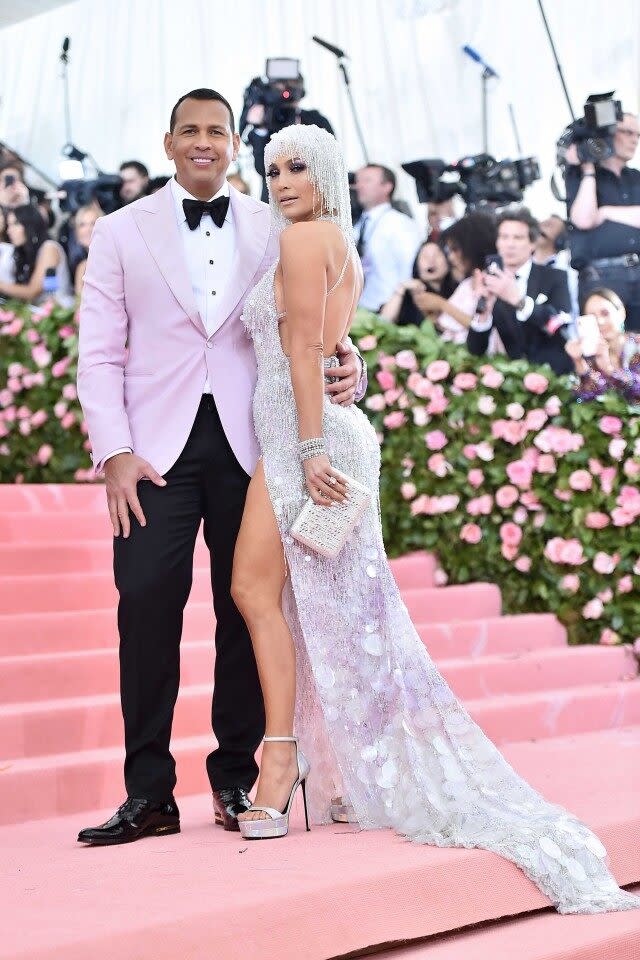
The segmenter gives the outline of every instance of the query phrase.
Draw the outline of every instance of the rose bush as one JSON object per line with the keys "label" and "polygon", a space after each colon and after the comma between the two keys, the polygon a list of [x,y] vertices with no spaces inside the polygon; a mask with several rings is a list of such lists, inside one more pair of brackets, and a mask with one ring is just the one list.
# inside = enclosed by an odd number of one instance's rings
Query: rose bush
{"label": "rose bush", "polygon": [[[569,377],[558,377],[548,368],[532,369],[527,362],[471,357],[465,349],[442,342],[429,326],[396,328],[369,315],[360,314],[352,335],[367,359],[371,373],[364,407],[382,438],[381,502],[386,545],[391,557],[417,549],[433,550],[439,557],[438,583],[496,582],[502,590],[504,612],[554,612],[567,628],[570,642],[630,643],[640,636],[640,607],[637,596],[640,579],[640,492],[636,486],[640,470],[640,413],[613,394],[591,404],[575,402]],[[393,389],[385,391],[376,375],[381,371]],[[417,363],[406,364],[409,351]]]}
{"label": "rose bush", "polygon": [[[636,597],[640,581],[640,490],[640,412],[613,395],[584,405],[574,401],[569,378],[555,376],[547,367],[535,371],[525,362],[471,357],[464,348],[444,343],[429,326],[397,328],[361,312],[351,333],[369,363],[369,390],[363,406],[382,439],[381,505],[387,549],[391,557],[422,548],[439,555],[438,583],[496,582],[502,590],[504,612],[551,611],[566,625],[571,642],[640,642],[640,606]],[[0,310],[0,482],[67,482],[92,480],[89,446],[75,389],[77,362],[77,322],[73,312],[49,305],[34,311],[13,303]]]}

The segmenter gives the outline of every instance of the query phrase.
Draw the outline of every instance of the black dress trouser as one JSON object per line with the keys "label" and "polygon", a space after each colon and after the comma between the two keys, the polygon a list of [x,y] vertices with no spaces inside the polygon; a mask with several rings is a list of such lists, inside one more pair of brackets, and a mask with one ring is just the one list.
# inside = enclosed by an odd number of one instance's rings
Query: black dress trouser
{"label": "black dress trouser", "polygon": [[173,715],[179,687],[180,647],[184,610],[191,588],[195,539],[203,519],[205,540],[211,555],[211,575],[216,621],[215,691],[212,708],[212,726],[219,746],[207,757],[207,771],[212,787],[219,789],[237,785],[250,789],[259,773],[253,756],[264,733],[264,704],[248,630],[230,594],[233,555],[250,478],[240,466],[227,440],[212,395],[203,395],[189,438],[177,461],[165,475],[167,486],[163,488],[143,479],[138,485],[138,494],[147,523],[144,529],[132,515],[130,536],[114,538],[114,574],[119,596],[120,669],[121,699],[125,733],[125,782],[128,796],[160,801],[171,798],[176,781],[175,762],[169,750]]}

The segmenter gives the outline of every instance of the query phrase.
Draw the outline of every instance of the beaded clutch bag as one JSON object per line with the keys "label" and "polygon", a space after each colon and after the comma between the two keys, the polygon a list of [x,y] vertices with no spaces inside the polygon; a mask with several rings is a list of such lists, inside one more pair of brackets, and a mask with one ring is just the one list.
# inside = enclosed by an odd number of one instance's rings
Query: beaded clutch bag
{"label": "beaded clutch bag", "polygon": [[315,504],[311,497],[308,498],[290,530],[292,538],[328,558],[335,558],[339,553],[371,502],[371,492],[357,481],[335,471],[346,484],[350,498],[343,503],[335,503],[330,507]]}

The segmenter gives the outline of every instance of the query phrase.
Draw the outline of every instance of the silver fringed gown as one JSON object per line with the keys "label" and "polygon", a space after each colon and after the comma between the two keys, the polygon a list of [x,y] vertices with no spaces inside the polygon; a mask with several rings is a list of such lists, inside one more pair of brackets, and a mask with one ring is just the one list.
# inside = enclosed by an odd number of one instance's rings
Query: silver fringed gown
{"label": "silver fringed gown", "polygon": [[275,265],[265,275],[245,303],[244,323],[255,344],[258,373],[253,409],[268,491],[280,531],[289,572],[283,597],[284,611],[295,643],[297,659],[296,731],[312,768],[308,786],[314,822],[328,822],[330,798],[340,794],[349,799],[362,829],[391,827],[419,844],[487,849],[517,864],[563,913],[589,913],[638,908],[640,899],[619,889],[606,864],[606,851],[597,837],[567,811],[546,801],[515,772],[458,701],[437,670],[410,619],[386,559],[377,500],[380,460],[378,439],[366,416],[356,407],[333,406],[325,396],[323,430],[331,465],[375,491],[375,501],[336,560],[326,559],[294,541],[288,532],[308,494],[298,456],[297,416],[288,360],[281,347],[273,288]]}

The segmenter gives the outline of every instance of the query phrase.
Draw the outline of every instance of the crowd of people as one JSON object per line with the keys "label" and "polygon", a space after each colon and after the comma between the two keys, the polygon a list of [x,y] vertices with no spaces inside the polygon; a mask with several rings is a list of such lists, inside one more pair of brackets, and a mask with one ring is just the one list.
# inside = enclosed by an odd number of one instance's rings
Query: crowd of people
{"label": "crowd of people", "polygon": [[[625,112],[615,136],[613,157],[598,164],[580,163],[575,148],[568,150],[566,176],[568,220],[555,213],[538,222],[524,206],[496,210],[489,205],[465,211],[459,198],[426,205],[426,223],[417,221],[406,204],[396,197],[396,175],[384,164],[369,163],[355,173],[352,195],[354,204],[354,239],[363,264],[365,280],[360,306],[392,324],[407,325],[428,321],[445,340],[466,345],[472,354],[503,354],[538,364],[548,363],[557,374],[574,372],[579,379],[578,396],[587,400],[615,388],[634,402],[640,399],[640,251],[640,171],[630,167],[640,136],[639,118]],[[96,198],[59,222],[45,194],[28,186],[22,161],[13,155],[0,156],[0,298],[21,300],[36,305],[52,294],[65,306],[80,296],[93,228],[102,211]],[[167,176],[151,178],[147,166],[137,159],[121,163],[117,205],[124,206],[164,186]],[[580,320],[586,315],[598,333],[587,343],[581,335]],[[235,189],[248,194],[249,185],[237,171],[228,176]]]}

